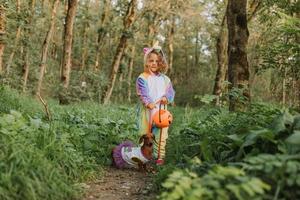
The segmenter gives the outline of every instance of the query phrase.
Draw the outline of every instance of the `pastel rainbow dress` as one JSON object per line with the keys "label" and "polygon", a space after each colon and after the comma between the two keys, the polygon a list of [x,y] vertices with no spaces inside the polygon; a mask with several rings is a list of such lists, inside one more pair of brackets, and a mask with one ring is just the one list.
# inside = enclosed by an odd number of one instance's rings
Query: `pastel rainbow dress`
{"label": "pastel rainbow dress", "polygon": [[[144,72],[137,77],[136,84],[136,91],[141,101],[138,111],[138,127],[139,131],[138,133],[140,136],[148,132],[149,128],[149,122],[154,114],[159,108],[159,103],[156,102],[164,96],[168,99],[168,103],[172,103],[174,100],[175,92],[169,77],[162,73],[157,74]],[[165,150],[166,140],[168,137],[168,128],[164,128],[160,131],[160,129],[152,125],[152,131],[158,144],[154,146],[154,155],[155,159],[164,159],[165,155]],[[157,106],[149,112],[149,110],[145,107],[150,103],[156,103]],[[160,137],[161,132],[162,134]]]}

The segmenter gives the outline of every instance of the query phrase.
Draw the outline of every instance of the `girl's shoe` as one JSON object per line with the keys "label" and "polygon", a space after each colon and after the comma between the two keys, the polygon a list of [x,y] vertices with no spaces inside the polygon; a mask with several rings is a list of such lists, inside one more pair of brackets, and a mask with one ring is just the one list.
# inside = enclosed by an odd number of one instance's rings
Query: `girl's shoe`
{"label": "girl's shoe", "polygon": [[156,160],[156,165],[158,165],[159,166],[164,164],[164,160],[163,159],[160,159]]}

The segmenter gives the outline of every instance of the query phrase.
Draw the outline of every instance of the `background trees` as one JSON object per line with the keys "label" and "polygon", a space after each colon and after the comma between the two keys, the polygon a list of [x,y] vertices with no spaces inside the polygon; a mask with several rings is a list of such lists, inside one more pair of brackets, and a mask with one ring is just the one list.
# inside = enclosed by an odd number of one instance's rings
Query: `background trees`
{"label": "background trees", "polygon": [[[124,20],[128,19],[127,10],[135,1],[92,1],[88,0],[72,1],[61,1],[57,5],[57,13],[53,16],[54,0],[33,0],[29,1],[21,0],[14,2],[1,0],[0,41],[3,56],[0,52],[2,75],[1,82],[30,94],[40,93],[44,96],[58,98],[65,103],[90,99],[98,102],[109,101],[115,102],[131,100],[136,101],[135,97],[130,97],[135,91],[134,80],[143,69],[143,57],[142,48],[151,45],[154,41],[158,40],[167,54],[170,66],[168,74],[171,78],[177,91],[176,104],[183,105],[200,105],[204,94],[213,94],[218,96],[217,104],[228,104],[228,97],[233,94],[228,91],[228,83],[232,81],[227,74],[227,22],[228,12],[226,12],[227,1],[189,0],[164,1],[156,0],[150,2],[141,0],[136,2],[134,23],[124,26]],[[251,99],[278,102],[286,105],[299,106],[300,98],[299,89],[299,8],[296,1],[290,0],[267,1],[249,0],[246,8],[249,33],[249,42],[246,49],[249,68],[249,88]],[[50,25],[51,14],[53,18],[53,34],[48,41],[48,51],[45,51],[45,37]],[[72,22],[66,20],[70,15],[71,3],[78,4],[73,11],[74,18],[73,31],[68,28]],[[40,77],[42,52],[46,58],[43,82]],[[118,47],[122,38],[126,38],[126,45],[122,45],[122,52]],[[117,54],[118,62],[114,61]],[[113,69],[115,63],[119,66]],[[244,95],[238,92],[234,95]],[[112,88],[112,79],[114,83]]]}

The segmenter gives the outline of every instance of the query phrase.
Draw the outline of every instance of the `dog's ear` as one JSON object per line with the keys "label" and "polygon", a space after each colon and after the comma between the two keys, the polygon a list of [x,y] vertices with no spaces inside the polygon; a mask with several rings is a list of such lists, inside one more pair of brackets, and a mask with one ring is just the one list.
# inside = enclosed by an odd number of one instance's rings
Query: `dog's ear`
{"label": "dog's ear", "polygon": [[141,136],[139,140],[139,144],[142,144],[146,136],[145,134]]}
{"label": "dog's ear", "polygon": [[155,138],[154,134],[151,135],[151,136],[153,140],[156,144],[158,144]]}

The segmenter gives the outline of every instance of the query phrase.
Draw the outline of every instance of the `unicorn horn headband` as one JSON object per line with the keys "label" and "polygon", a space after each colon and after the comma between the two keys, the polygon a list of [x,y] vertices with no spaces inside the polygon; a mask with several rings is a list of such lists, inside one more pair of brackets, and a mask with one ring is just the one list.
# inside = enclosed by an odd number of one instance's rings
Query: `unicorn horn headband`
{"label": "unicorn horn headband", "polygon": [[158,51],[162,51],[162,50],[161,46],[158,45],[159,43],[157,40],[152,47],[148,48],[144,48],[143,51],[145,55],[149,54],[150,52],[154,50],[155,51],[160,52]]}
{"label": "unicorn horn headband", "polygon": [[167,65],[167,60],[165,55],[161,47],[160,45],[159,47],[159,41],[156,41],[152,47],[148,48],[143,48],[144,56],[144,64],[145,64],[147,59],[147,55],[149,55],[149,53],[153,52],[153,51],[161,54],[162,56],[162,58],[165,64]]}

